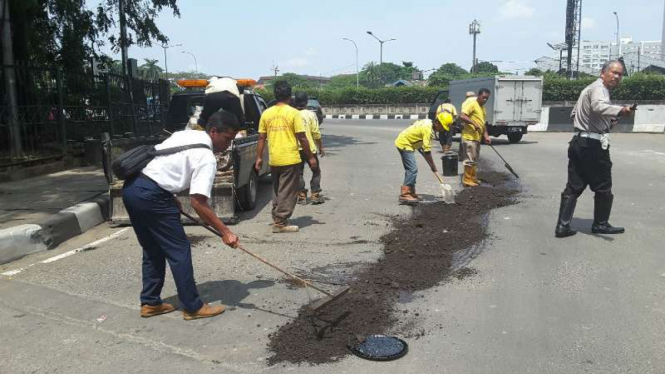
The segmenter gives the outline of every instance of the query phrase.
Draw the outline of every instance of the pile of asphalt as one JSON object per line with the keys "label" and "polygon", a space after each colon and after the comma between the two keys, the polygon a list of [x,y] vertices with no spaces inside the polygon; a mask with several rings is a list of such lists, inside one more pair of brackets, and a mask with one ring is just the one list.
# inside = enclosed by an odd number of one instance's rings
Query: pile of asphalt
{"label": "pile of asphalt", "polygon": [[515,203],[516,186],[510,184],[507,174],[489,171],[480,174],[483,186],[466,189],[456,196],[456,203],[449,205],[441,203],[418,205],[410,217],[395,218],[392,231],[382,237],[384,256],[377,262],[369,265],[354,276],[349,293],[313,314],[302,308],[296,319],[280,327],[278,331],[270,335],[269,348],[273,354],[267,361],[271,365],[284,362],[317,364],[335,361],[350,354],[348,347],[356,344],[364,335],[389,333],[403,314],[395,312],[400,294],[425,290],[433,287],[453,276],[453,257],[456,252],[478,245],[487,238],[487,213],[494,209]]}

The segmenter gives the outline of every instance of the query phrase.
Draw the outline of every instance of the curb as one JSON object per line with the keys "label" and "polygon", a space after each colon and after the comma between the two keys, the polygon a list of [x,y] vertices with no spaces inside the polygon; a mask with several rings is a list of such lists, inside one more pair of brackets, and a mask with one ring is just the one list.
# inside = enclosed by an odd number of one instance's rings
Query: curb
{"label": "curb", "polygon": [[354,119],[377,120],[402,119],[426,119],[428,114],[410,114],[408,115],[325,115],[325,119]]}
{"label": "curb", "polygon": [[60,244],[91,229],[107,220],[109,216],[109,197],[106,193],[92,200],[74,205],[48,217],[39,220],[33,224],[27,224],[0,230],[0,264],[4,264],[21,258],[29,254],[54,248]]}

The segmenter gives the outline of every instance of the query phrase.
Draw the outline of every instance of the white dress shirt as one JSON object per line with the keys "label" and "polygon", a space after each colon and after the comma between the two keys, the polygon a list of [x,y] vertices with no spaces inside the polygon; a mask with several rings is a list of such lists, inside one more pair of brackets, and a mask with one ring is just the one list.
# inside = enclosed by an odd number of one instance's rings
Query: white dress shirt
{"label": "white dress shirt", "polygon": [[189,195],[199,194],[210,198],[217,167],[216,159],[212,151],[212,140],[205,131],[191,130],[177,131],[170,137],[160,144],[155,146],[156,150],[194,144],[207,144],[211,149],[201,148],[195,148],[168,155],[155,157],[141,172],[154,181],[162,188],[174,194],[181,192],[189,188]]}

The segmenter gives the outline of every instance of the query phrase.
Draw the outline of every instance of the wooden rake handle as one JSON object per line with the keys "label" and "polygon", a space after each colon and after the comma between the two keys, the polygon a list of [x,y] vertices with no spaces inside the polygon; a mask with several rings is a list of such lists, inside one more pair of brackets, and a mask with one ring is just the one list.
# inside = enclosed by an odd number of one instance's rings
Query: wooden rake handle
{"label": "wooden rake handle", "polygon": [[[238,244],[237,248],[267,265],[289,277],[293,279],[299,283],[311,288],[324,294],[330,297],[334,296],[326,291],[299,277],[290,273],[271,263],[265,259],[258,255],[244,248],[242,245]],[[200,221],[187,213],[180,211],[180,213],[195,223],[205,228],[214,234],[221,238],[223,237],[217,230],[211,227],[205,223]]]}
{"label": "wooden rake handle", "polygon": [[439,180],[440,184],[444,184],[444,182],[442,178],[437,172],[433,172],[433,173],[437,178]]}

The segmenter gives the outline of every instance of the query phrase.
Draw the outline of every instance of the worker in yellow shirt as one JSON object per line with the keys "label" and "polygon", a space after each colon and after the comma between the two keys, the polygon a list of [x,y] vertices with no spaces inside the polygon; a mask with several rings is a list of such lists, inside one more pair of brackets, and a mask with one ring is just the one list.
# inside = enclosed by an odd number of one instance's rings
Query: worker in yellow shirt
{"label": "worker in yellow shirt", "polygon": [[[460,110],[462,110],[470,103],[476,101],[476,93],[472,91],[468,91],[465,95],[465,101],[461,105]],[[466,153],[464,147],[464,142],[461,137],[458,152],[459,160],[463,160]],[[458,124],[460,133],[463,130],[464,124],[460,119]]]}
{"label": "worker in yellow shirt", "polygon": [[437,109],[436,113],[437,117],[441,112],[446,112],[452,115],[453,119],[452,123],[448,125],[443,125],[443,131],[439,131],[439,141],[442,147],[443,154],[446,154],[450,152],[452,147],[453,131],[452,127],[454,122],[458,115],[455,106],[452,104],[450,99],[446,99]]}
{"label": "worker in yellow shirt", "polygon": [[399,197],[400,204],[410,204],[417,203],[420,199],[416,192],[415,188],[418,170],[415,153],[416,149],[422,153],[433,172],[437,174],[437,170],[431,154],[431,146],[433,135],[433,131],[443,131],[443,123],[452,124],[452,115],[446,112],[442,112],[433,120],[425,119],[416,121],[410,126],[401,132],[395,141],[395,145],[400,154],[405,171],[404,182]]}
{"label": "worker in yellow shirt", "polygon": [[[318,163],[319,161],[317,154],[318,152],[323,157],[325,153],[323,149],[322,138],[317,117],[315,113],[307,109],[308,97],[306,92],[300,91],[295,94],[294,99],[294,107],[300,111],[307,138],[311,148],[311,151]],[[314,206],[326,202],[321,195],[321,172],[320,167],[316,170],[312,170],[312,177],[310,181],[311,196],[310,201]],[[302,161],[300,168],[300,191],[298,197],[298,203],[303,205],[308,203],[307,198],[307,192],[304,176],[305,161],[306,157],[301,146],[299,147]]]}
{"label": "worker in yellow shirt", "polygon": [[464,154],[463,157],[464,172],[463,185],[469,187],[474,187],[480,185],[477,176],[477,166],[480,150],[480,144],[483,139],[486,144],[491,144],[491,140],[487,131],[486,124],[486,110],[484,106],[488,99],[491,93],[487,88],[480,89],[476,100],[469,100],[463,104],[463,107],[460,115],[460,119],[464,125],[461,142],[463,143]]}
{"label": "worker in yellow shirt", "polygon": [[259,136],[255,166],[257,173],[261,169],[266,140],[268,141],[270,166],[273,188],[273,206],[272,210],[273,224],[272,229],[273,233],[287,233],[299,231],[298,226],[286,224],[294,211],[300,189],[299,176],[301,160],[298,143],[301,145],[311,169],[318,170],[318,163],[311,151],[300,112],[289,105],[292,91],[291,87],[286,81],[279,81],[274,84],[274,92],[277,103],[262,114],[259,124]]}

